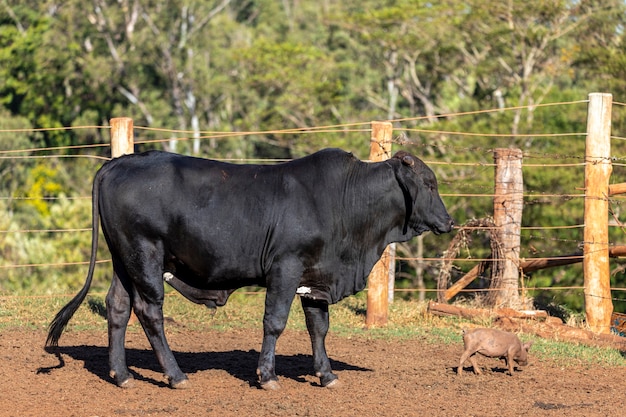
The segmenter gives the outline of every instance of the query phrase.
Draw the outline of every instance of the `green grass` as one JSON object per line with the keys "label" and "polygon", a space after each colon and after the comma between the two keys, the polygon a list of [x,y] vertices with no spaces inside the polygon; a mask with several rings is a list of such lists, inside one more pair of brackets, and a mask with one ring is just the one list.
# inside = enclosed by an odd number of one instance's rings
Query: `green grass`
{"label": "green grass", "polygon": [[[358,294],[330,307],[331,333],[339,337],[359,337],[392,340],[417,340],[427,343],[453,345],[462,345],[461,328],[472,326],[490,326],[489,320],[471,321],[454,317],[439,317],[427,313],[425,302],[397,300],[390,305],[388,325],[381,328],[365,329],[366,298],[364,294]],[[166,298],[164,306],[164,315],[182,326],[180,332],[186,329],[200,331],[205,330],[226,331],[234,329],[261,329],[264,300],[264,292],[256,293],[235,292],[225,306],[214,311],[191,303],[172,291]],[[552,360],[563,366],[579,366],[626,367],[626,353],[616,349],[587,346],[579,343],[543,339],[534,335],[520,334],[521,340],[534,342],[531,352],[536,358]],[[69,301],[70,296],[43,296],[39,297],[17,296],[0,296],[0,331],[19,328],[40,331],[46,331],[50,321],[59,309]],[[94,330],[106,332],[106,321],[104,317],[104,294],[91,294],[79,309],[68,325],[68,331]],[[296,299],[292,307],[287,329],[306,331],[303,313]],[[133,325],[128,329],[132,332],[142,332],[140,325]]]}

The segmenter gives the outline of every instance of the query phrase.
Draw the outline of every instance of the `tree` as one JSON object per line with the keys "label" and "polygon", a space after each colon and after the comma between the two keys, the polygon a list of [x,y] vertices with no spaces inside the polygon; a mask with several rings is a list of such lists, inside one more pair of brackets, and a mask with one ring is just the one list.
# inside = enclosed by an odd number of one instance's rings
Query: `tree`
{"label": "tree", "polygon": [[[585,28],[592,16],[601,10],[602,6],[566,0],[551,0],[540,2],[511,1],[488,5],[479,1],[467,1],[467,11],[457,26],[465,41],[457,45],[465,58],[466,68],[476,68],[472,78],[476,80],[475,86],[459,83],[468,92],[475,88],[473,95],[479,100],[490,99],[489,105],[501,107],[528,107],[515,110],[509,129],[511,134],[516,135],[532,128],[533,106],[542,103],[552,92],[554,86],[563,86],[562,81],[572,79],[571,67],[577,49],[586,38],[580,36],[586,33]],[[525,147],[533,141],[524,139]],[[521,125],[524,112],[526,116],[525,124]]]}
{"label": "tree", "polygon": [[[377,7],[368,7],[370,3],[362,3],[345,8],[344,13],[337,18],[337,24],[344,27],[366,45],[363,50],[371,65],[377,69],[377,73],[383,76],[370,94],[370,101],[383,110],[388,119],[402,117],[406,114],[432,116],[448,110],[440,99],[439,93],[446,76],[459,62],[457,55],[453,48],[457,41],[451,26],[463,5],[461,2],[447,1],[436,3],[418,0],[396,0]],[[400,96],[404,99],[404,103],[397,102]]]}
{"label": "tree", "polygon": [[[0,95],[2,104],[14,114],[27,118],[34,127],[54,127],[69,126],[76,117],[84,110],[85,84],[82,76],[83,68],[80,56],[80,49],[71,37],[54,31],[54,11],[39,13],[26,4],[12,7],[5,2],[4,14],[0,16]],[[49,132],[43,135],[47,146],[60,146],[72,144],[72,134],[56,132]]]}

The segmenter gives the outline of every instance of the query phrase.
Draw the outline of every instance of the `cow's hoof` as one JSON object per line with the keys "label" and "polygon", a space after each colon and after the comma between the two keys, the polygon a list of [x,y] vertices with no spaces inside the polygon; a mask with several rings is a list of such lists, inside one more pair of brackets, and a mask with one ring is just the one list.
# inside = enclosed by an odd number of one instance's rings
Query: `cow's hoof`
{"label": "cow's hoof", "polygon": [[110,376],[114,381],[117,386],[121,388],[133,388],[134,386],[134,379],[131,374],[126,373],[126,377],[121,377],[114,371],[110,371]]}
{"label": "cow's hoof", "polygon": [[272,391],[277,391],[281,389],[281,387],[278,381],[276,380],[270,380],[268,381],[260,384],[261,388],[265,390]]}
{"label": "cow's hoof", "polygon": [[336,389],[341,388],[342,383],[338,380],[340,379],[335,379],[325,384],[327,385],[322,385],[326,388],[332,389]]}
{"label": "cow's hoof", "polygon": [[170,387],[174,389],[186,389],[191,387],[191,384],[188,378],[185,378],[177,381],[171,380],[169,381]]}
{"label": "cow's hoof", "polygon": [[135,384],[134,378],[130,377],[120,382],[117,382],[118,387],[126,389],[134,388]]}
{"label": "cow's hoof", "polygon": [[338,378],[335,374],[331,373],[330,373],[325,376],[318,375],[316,376],[320,377],[320,382],[323,387],[332,388],[338,388],[340,385]]}

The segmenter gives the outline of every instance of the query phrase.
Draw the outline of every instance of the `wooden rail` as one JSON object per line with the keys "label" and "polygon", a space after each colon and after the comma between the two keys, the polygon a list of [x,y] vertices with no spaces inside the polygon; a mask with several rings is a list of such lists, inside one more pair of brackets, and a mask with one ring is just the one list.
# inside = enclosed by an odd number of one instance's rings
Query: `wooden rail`
{"label": "wooden rail", "polygon": [[[579,263],[583,261],[583,251],[567,255],[549,258],[541,258],[528,260],[520,262],[519,267],[522,273],[528,273],[542,269]],[[491,261],[482,261],[446,290],[444,298],[448,301],[458,294],[462,290],[468,286],[474,279],[481,275],[488,266]],[[626,257],[626,246],[614,246],[609,248],[609,256],[613,258]]]}

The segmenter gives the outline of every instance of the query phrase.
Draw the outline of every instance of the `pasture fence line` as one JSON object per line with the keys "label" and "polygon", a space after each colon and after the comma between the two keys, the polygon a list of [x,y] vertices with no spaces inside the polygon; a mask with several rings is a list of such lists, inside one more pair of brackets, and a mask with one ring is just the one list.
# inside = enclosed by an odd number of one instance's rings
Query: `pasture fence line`
{"label": "pasture fence line", "polygon": [[[395,132],[414,132],[426,135],[432,134],[437,135],[482,136],[505,137],[510,138],[514,136],[533,137],[551,137],[586,136],[588,142],[594,133],[590,130],[590,126],[597,116],[592,116],[592,108],[597,97],[590,93],[589,100],[582,100],[563,103],[549,103],[533,106],[533,108],[547,106],[589,104],[587,133],[581,132],[553,134],[547,133],[530,133],[514,135],[465,132],[395,127]],[[259,132],[201,132],[203,138],[221,138],[243,136],[258,134],[307,134],[329,132],[371,132],[372,138],[370,142],[372,146],[375,142],[374,125],[381,122],[368,122],[293,129],[287,129]],[[26,153],[49,152],[68,149],[89,148],[111,146],[112,157],[132,152],[133,145],[122,145],[119,152],[114,150],[114,144],[97,144],[0,151],[0,159],[41,158],[56,157],[52,155],[22,155]],[[133,125],[132,119],[126,118],[117,118],[110,121],[111,126],[89,126],[73,128],[92,128],[111,129],[112,142],[114,136],[125,137],[134,140],[136,131],[148,131],[189,134],[194,132],[184,130],[164,129],[158,129]],[[594,195],[585,180],[585,188],[581,194],[547,194],[543,193],[524,194],[522,198],[584,198],[586,203],[590,201],[599,201],[604,203],[608,210],[608,198],[619,193],[623,192],[619,184],[608,185],[607,191]],[[619,157],[611,160],[610,153],[608,158],[595,155],[582,157],[578,155],[558,155],[554,157],[580,159],[584,162],[576,163],[524,164],[524,167],[536,166],[541,167],[562,166],[566,167],[593,166],[605,164],[618,166]],[[609,249],[608,234],[605,240],[595,236],[591,240],[585,237],[582,242],[586,250],[582,255],[574,256],[581,260],[587,259],[592,260],[597,253],[604,255]],[[584,289],[586,307],[593,304],[593,299],[611,300],[611,290],[623,290],[618,288],[609,289],[602,287],[599,293],[594,286],[596,282],[587,282],[587,276],[594,276],[585,272],[585,285],[579,288]],[[425,158],[426,163],[436,165],[456,165],[490,167],[497,167],[497,160],[492,163],[478,162],[461,162],[429,161]],[[491,193],[448,193],[441,196],[460,197],[472,197],[498,198],[498,192]],[[436,117],[455,117],[459,116],[495,112],[502,112],[508,109],[493,109],[440,115]],[[589,222],[586,215],[584,224],[571,226],[538,226],[522,227],[518,229],[580,228],[586,229]],[[414,142],[408,141],[402,136],[395,139],[389,139],[389,144],[424,146]],[[426,119],[431,117],[414,117],[384,121],[389,124]],[[169,137],[165,139],[149,140],[137,140],[130,143],[139,144],[146,144],[164,142],[168,142],[173,139]],[[447,144],[437,146],[483,152],[487,150],[474,147],[463,147]],[[605,131],[599,135],[603,140],[609,139],[625,139],[610,135],[610,109],[608,115],[609,124],[608,135]],[[411,289],[393,289],[393,282],[390,278],[387,282],[388,291],[394,292],[411,291]],[[91,229],[57,229],[49,231],[55,233],[86,231]],[[34,230],[16,230],[0,231],[0,233],[34,233]],[[442,258],[434,258],[421,257],[412,259],[419,259],[423,261],[441,262]],[[610,106],[612,97],[608,95],[599,95],[604,103]],[[479,262],[484,261],[475,257],[470,259],[454,259],[460,262]],[[599,324],[592,324],[591,328],[605,329],[604,321],[600,320]],[[87,155],[67,155],[69,157],[91,157],[103,159],[108,159],[99,156]],[[72,128],[50,128],[48,129],[28,129],[28,131],[70,129]],[[0,268],[30,266],[31,265],[2,265]],[[190,136],[186,137],[175,138],[175,140],[185,140],[198,138]],[[534,287],[538,288],[559,290],[559,287]],[[538,259],[558,259],[563,257],[543,257]],[[468,291],[476,292],[484,289],[474,289],[468,290],[462,289],[463,292]],[[504,234],[514,236],[520,232],[508,232]],[[491,262],[497,259],[492,257],[485,260]],[[14,201],[21,197],[7,197]],[[598,139],[594,136],[591,142],[595,143]],[[494,291],[494,286],[484,291]],[[606,111],[600,113],[606,119]],[[60,264],[35,264],[39,265],[62,265]],[[511,261],[509,256],[501,259]],[[605,278],[600,278],[605,282],[610,281]],[[236,159],[242,162],[249,159]],[[69,197],[73,198],[91,198],[89,197]],[[549,155],[543,154],[536,154],[545,157]],[[370,155],[370,160],[374,160],[374,156]],[[601,316],[607,317],[605,311]],[[0,195],[0,199],[8,198]],[[428,289],[424,291],[439,291]],[[372,289],[368,288],[368,295]],[[409,258],[396,258],[400,260]],[[593,161],[593,157],[599,158]],[[588,241],[592,244],[587,246]],[[61,157],[66,155],[55,155]],[[595,245],[600,248],[591,247]],[[612,103],[618,105],[622,103]],[[389,136],[393,135],[392,131]]]}
{"label": "pasture fence line", "polygon": [[[585,311],[587,324],[596,333],[610,333],[613,308],[610,283],[608,218],[609,206],[608,196],[626,192],[626,184],[622,184],[610,186],[610,176],[612,171],[610,147],[611,137],[611,113],[612,95],[601,93],[589,93],[586,143],[585,150],[584,219],[583,264]],[[522,211],[523,206],[522,151],[518,149],[496,149],[494,153],[495,164],[494,223],[499,242],[492,244],[492,253],[498,251],[498,258],[504,258],[504,263],[491,259],[492,283],[501,289],[490,296],[492,305],[519,306],[520,243]],[[481,262],[461,279],[460,288],[455,289],[456,293],[481,273],[485,266]],[[376,301],[373,297],[380,297],[380,290],[371,291],[373,307],[382,301]],[[570,259],[540,266],[543,267],[572,263]],[[376,287],[384,285],[378,279],[374,279]],[[368,310],[370,306],[370,293],[368,293]]]}
{"label": "pasture fence line", "polygon": [[[612,171],[610,147],[611,135],[611,114],[612,94],[589,93],[586,144],[585,148],[584,225],[583,256],[585,313],[588,326],[596,333],[610,333],[613,308],[610,283],[608,217],[608,196],[626,192],[626,184],[609,186]],[[497,149],[493,155],[496,161],[494,209],[494,223],[500,240],[492,249],[500,251],[498,258],[504,257],[503,263],[492,260],[492,282],[501,289],[491,296],[493,305],[519,306],[519,274],[521,269],[519,256],[521,223],[523,202],[523,186],[521,162],[523,151],[516,149]],[[368,310],[372,306],[378,310],[383,303],[381,289],[385,284],[377,277],[381,274],[377,271],[371,283],[375,285],[376,290],[368,292]],[[480,274],[482,268],[480,263],[463,278],[465,284]],[[383,324],[387,321],[385,315],[378,315],[376,320],[375,324]],[[542,267],[571,263],[570,260],[541,265]],[[391,265],[390,255],[383,254],[381,261]],[[380,138],[373,135],[373,142],[380,142]]]}
{"label": "pasture fence line", "polygon": [[[19,299],[42,299],[65,298],[71,298],[75,296],[75,293],[57,293],[53,294],[29,294],[31,295],[22,294],[0,295],[0,300]],[[530,290],[539,291],[559,291],[584,290],[585,286],[569,286],[557,287],[551,286],[549,287],[534,287]],[[393,292],[400,293],[409,293],[421,291],[432,293],[439,293],[443,291],[436,288],[417,289],[415,288],[395,288]],[[473,293],[480,292],[491,292],[500,291],[500,288],[481,288],[477,289],[464,289],[459,292]],[[248,290],[240,291],[241,294],[248,295],[261,295],[265,293],[262,287],[257,290]],[[108,293],[101,291],[90,291],[89,296],[104,297]],[[165,296],[175,296],[180,295],[177,291],[165,292]],[[620,301],[626,301],[626,299],[614,297],[611,300]],[[626,288],[616,287],[614,290],[626,291]],[[362,291],[369,292],[368,287]],[[88,264],[88,262],[84,262],[81,264]]]}

